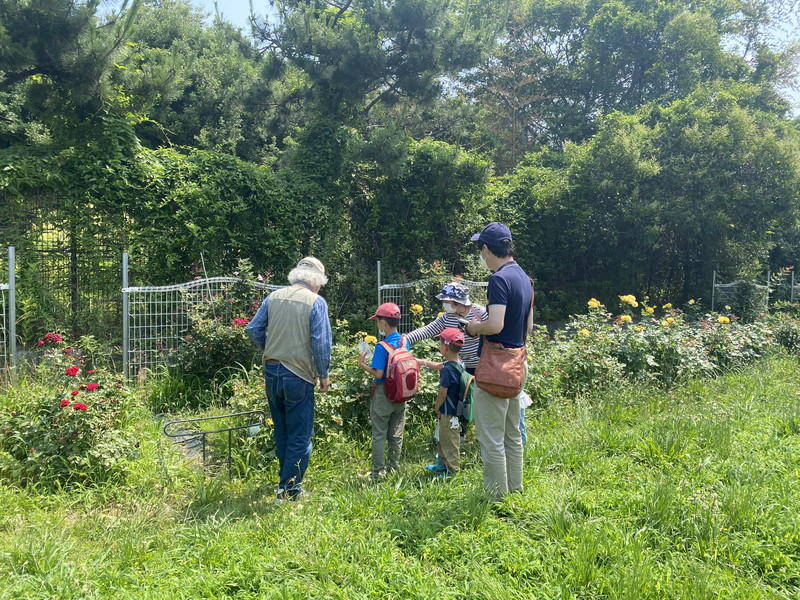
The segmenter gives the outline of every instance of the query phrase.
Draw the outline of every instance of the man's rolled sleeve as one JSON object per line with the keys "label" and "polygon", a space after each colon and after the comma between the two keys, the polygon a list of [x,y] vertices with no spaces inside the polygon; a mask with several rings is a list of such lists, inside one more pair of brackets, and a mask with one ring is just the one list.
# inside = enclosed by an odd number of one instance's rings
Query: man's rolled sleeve
{"label": "man's rolled sleeve", "polygon": [[259,348],[263,350],[266,342],[268,321],[268,309],[269,297],[265,298],[256,314],[247,326],[246,330],[248,335]]}
{"label": "man's rolled sleeve", "polygon": [[312,307],[309,319],[312,355],[319,379],[328,379],[331,358],[332,344],[332,332],[328,312],[328,305],[324,298],[319,295]]}

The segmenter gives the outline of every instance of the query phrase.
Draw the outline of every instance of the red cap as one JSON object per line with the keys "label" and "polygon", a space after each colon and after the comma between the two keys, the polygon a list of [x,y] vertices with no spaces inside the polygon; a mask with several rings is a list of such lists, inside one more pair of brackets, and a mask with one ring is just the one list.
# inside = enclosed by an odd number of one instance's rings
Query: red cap
{"label": "red cap", "polygon": [[380,305],[377,309],[375,313],[370,319],[375,320],[380,317],[387,318],[392,318],[401,319],[401,312],[399,306],[394,303],[388,302]]}
{"label": "red cap", "polygon": [[462,347],[465,342],[465,336],[464,332],[457,328],[446,328],[439,334],[436,337],[441,339],[445,343]]}

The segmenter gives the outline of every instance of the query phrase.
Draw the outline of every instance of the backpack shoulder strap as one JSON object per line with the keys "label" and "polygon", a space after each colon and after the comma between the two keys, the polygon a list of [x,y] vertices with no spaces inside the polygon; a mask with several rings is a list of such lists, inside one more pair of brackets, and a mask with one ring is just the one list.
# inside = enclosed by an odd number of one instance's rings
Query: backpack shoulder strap
{"label": "backpack shoulder strap", "polygon": [[463,398],[466,399],[470,391],[472,385],[474,384],[475,380],[475,376],[470,374],[465,385],[464,390]]}

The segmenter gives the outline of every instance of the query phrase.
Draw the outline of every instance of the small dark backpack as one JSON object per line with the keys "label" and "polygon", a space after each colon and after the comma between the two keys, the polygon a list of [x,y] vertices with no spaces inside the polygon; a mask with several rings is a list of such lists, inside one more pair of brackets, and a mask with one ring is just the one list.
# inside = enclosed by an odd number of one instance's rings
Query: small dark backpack
{"label": "small dark backpack", "polygon": [[460,375],[459,390],[459,400],[456,410],[456,416],[463,419],[469,423],[473,421],[474,415],[474,405],[473,398],[475,377],[466,371],[462,364],[455,362],[451,362]]}

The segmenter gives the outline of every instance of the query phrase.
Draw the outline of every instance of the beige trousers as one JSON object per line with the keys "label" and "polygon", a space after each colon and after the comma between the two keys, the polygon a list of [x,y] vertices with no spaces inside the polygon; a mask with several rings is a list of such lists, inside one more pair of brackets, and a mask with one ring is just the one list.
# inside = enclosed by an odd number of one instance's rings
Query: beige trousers
{"label": "beige trousers", "polygon": [[512,398],[499,398],[491,395],[476,385],[474,392],[474,419],[476,430],[476,436],[480,446],[484,472],[484,486],[493,501],[497,501],[510,492],[523,491],[523,447],[519,425],[520,413],[519,396]]}
{"label": "beige trousers", "polygon": [[460,471],[460,423],[458,428],[452,430],[450,423],[452,416],[448,415],[439,414],[439,440],[437,448],[439,456],[443,461],[449,472],[456,473]]}
{"label": "beige trousers", "polygon": [[372,477],[378,477],[386,471],[385,462],[385,447],[388,440],[388,470],[399,470],[399,461],[402,450],[405,423],[406,403],[392,403],[385,394],[383,383],[377,385],[374,393],[370,401],[370,417],[372,428]]}

